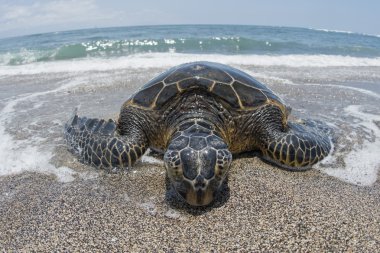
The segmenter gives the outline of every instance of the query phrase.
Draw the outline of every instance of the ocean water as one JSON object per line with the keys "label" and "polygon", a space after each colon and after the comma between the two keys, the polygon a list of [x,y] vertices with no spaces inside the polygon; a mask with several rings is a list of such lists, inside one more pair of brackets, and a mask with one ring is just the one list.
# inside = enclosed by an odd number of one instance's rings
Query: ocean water
{"label": "ocean water", "polygon": [[[0,177],[30,171],[53,174],[61,181],[69,181],[86,174],[91,168],[81,164],[67,151],[62,136],[62,127],[75,107],[79,107],[79,114],[88,116],[108,118],[117,116],[120,106],[129,96],[147,81],[166,69],[181,63],[200,60],[214,61],[231,65],[247,72],[279,94],[293,109],[294,117],[322,119],[334,128],[334,150],[328,159],[317,165],[316,169],[350,183],[365,186],[375,183],[380,165],[380,80],[380,36],[344,32],[298,28],[253,26],[188,26],[156,26],[92,29],[50,33],[0,39]],[[146,155],[141,163],[153,163],[163,166],[161,161]]]}

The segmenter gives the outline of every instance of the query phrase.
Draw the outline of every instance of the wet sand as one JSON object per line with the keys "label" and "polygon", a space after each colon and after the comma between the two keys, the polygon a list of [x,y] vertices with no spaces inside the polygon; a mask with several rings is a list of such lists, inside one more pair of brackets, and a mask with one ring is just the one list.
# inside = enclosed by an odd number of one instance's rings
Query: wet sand
{"label": "wet sand", "polygon": [[336,252],[376,252],[380,246],[380,181],[371,187],[360,187],[345,183],[314,170],[301,173],[290,172],[278,169],[264,163],[256,157],[241,157],[234,160],[227,186],[223,191],[224,197],[219,198],[212,207],[193,209],[174,197],[171,189],[167,190],[163,165],[138,164],[133,171],[123,174],[109,174],[89,172],[87,167],[77,168],[83,172],[71,183],[58,183],[53,176],[34,173],[25,173],[21,175],[0,178],[0,246],[5,251],[71,251],[184,252],[222,252],[231,251],[250,252],[255,251],[276,252],[280,251],[319,252],[323,251]]}

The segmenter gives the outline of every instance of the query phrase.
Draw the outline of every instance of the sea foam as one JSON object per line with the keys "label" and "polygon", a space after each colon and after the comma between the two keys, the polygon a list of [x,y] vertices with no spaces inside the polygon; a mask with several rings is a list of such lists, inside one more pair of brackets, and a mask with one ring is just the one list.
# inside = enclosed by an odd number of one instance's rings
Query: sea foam
{"label": "sea foam", "polygon": [[31,103],[42,96],[47,95],[67,89],[80,84],[78,81],[71,81],[61,85],[58,89],[55,89],[46,91],[22,94],[7,101],[4,106],[0,111],[0,176],[4,176],[16,174],[28,171],[52,174],[55,174],[58,180],[62,182],[69,182],[73,180],[76,173],[71,169],[67,167],[56,167],[50,163],[53,153],[51,149],[40,144],[46,140],[39,137],[32,136],[26,139],[19,140],[8,132],[7,126],[17,114],[16,106],[20,103],[25,102]]}
{"label": "sea foam", "polygon": [[239,65],[272,66],[305,67],[324,67],[343,66],[347,67],[360,66],[380,66],[380,57],[374,58],[354,57],[350,56],[330,55],[235,55],[205,54],[158,53],[145,53],[143,54],[136,54],[124,57],[106,58],[90,58],[71,60],[67,60],[48,62],[39,62],[22,65],[17,65],[13,66],[5,65],[0,66],[0,76],[37,74],[46,73],[79,72],[92,71],[105,71],[121,69],[164,68],[166,68],[187,62],[198,61],[213,61],[226,64]]}
{"label": "sea foam", "polygon": [[[380,116],[364,112],[363,112],[361,107],[357,105],[352,105],[345,108],[345,113],[358,119],[358,121],[352,124],[356,127],[361,127],[372,133],[375,138],[373,141],[369,141],[365,140],[362,144],[356,144],[352,150],[344,156],[344,167],[339,168],[319,167],[321,171],[350,183],[365,186],[369,186],[376,182],[378,171],[380,168],[380,130],[374,121],[380,122]],[[331,157],[321,162],[321,165],[328,164],[334,161],[334,157]]]}

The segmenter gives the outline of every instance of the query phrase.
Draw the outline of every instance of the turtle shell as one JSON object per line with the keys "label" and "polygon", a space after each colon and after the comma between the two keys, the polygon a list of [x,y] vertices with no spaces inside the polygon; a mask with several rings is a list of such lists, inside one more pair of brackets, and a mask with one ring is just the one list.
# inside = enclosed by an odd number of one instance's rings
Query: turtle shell
{"label": "turtle shell", "polygon": [[191,90],[200,89],[207,91],[225,101],[233,108],[242,110],[253,109],[267,103],[271,103],[285,108],[282,100],[267,87],[246,73],[234,68],[222,64],[210,62],[194,62],[180,65],[170,69],[150,81],[131,97],[129,101],[131,105],[149,108],[155,110],[159,110],[164,104],[180,94]]}

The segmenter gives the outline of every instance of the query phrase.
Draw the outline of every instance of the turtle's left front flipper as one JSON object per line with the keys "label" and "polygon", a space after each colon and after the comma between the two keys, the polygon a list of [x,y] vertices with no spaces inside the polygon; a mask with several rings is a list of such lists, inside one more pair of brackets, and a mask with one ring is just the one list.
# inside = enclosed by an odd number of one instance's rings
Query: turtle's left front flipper
{"label": "turtle's left front flipper", "polygon": [[91,118],[78,117],[76,110],[71,119],[65,124],[64,133],[65,138],[69,147],[72,152],[77,153],[82,161],[96,167],[105,169],[118,168],[129,168],[144,154],[147,145],[145,135],[138,129],[133,129],[135,126],[131,126],[132,131],[130,135],[118,135],[117,124],[114,120],[107,120]]}

